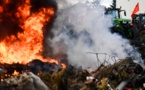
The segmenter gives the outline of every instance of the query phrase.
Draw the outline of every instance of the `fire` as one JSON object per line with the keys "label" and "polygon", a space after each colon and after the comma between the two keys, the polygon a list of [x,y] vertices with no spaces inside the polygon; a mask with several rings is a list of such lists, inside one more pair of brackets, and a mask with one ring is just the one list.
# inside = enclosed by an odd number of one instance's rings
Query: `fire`
{"label": "fire", "polygon": [[5,0],[5,3],[8,4],[9,2],[9,0]]}
{"label": "fire", "polygon": [[14,76],[18,76],[19,75],[19,71],[18,73],[15,69],[12,75]]}
{"label": "fire", "polygon": [[59,64],[57,60],[53,59],[51,59],[50,61],[49,59],[49,63],[54,63]]}
{"label": "fire", "polygon": [[0,13],[4,12],[3,11],[3,7],[1,5],[0,7]]}
{"label": "fire", "polygon": [[[19,19],[20,23],[20,25],[19,25],[23,30],[23,32],[18,32],[16,37],[16,35],[7,36],[4,40],[3,39],[0,43],[0,61],[11,64],[12,63],[20,63],[25,64],[33,60],[34,59],[39,59],[45,62],[48,61],[52,62],[52,61],[58,64],[57,60],[53,59],[44,59],[41,55],[42,49],[43,33],[42,29],[45,24],[45,23],[49,22],[51,17],[54,16],[54,9],[50,7],[51,8],[40,8],[38,12],[32,13],[30,13],[30,7],[31,9],[30,0],[26,0],[24,4],[19,6],[18,5],[17,11],[15,14],[15,16]],[[4,7],[0,6],[0,13],[3,12],[3,8]],[[7,4],[11,1],[10,0],[6,0],[5,3],[6,4]],[[15,70],[14,75],[16,72]],[[0,20],[2,19],[1,17]],[[10,13],[9,15],[11,15]]]}
{"label": "fire", "polygon": [[62,65],[62,68],[66,68],[66,66],[63,62],[61,65]]}

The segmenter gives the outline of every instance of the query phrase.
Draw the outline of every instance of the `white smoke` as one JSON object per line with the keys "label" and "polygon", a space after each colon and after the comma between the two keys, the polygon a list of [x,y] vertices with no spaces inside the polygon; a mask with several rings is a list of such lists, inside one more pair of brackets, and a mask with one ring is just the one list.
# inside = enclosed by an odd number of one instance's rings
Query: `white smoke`
{"label": "white smoke", "polygon": [[107,7],[109,7],[112,3],[113,0],[102,0],[100,1],[101,5],[103,5]]}
{"label": "white smoke", "polygon": [[81,3],[90,2],[94,2],[94,0],[67,0],[67,2],[72,4]]}
{"label": "white smoke", "polygon": [[[58,7],[59,10],[63,9],[78,3],[83,3],[91,5],[90,4],[92,5],[97,4],[99,4],[101,2],[103,5],[104,3],[104,1],[100,0],[56,0]],[[107,3],[108,3],[108,2],[107,1]]]}
{"label": "white smoke", "polygon": [[[81,66],[84,68],[89,67],[96,67],[98,62],[95,54],[90,54],[86,52],[101,53],[106,53],[110,55],[115,56],[121,59],[127,57],[129,52],[132,56],[132,52],[134,52],[134,51],[133,47],[129,44],[129,41],[124,39],[120,36],[116,34],[111,34],[109,28],[111,26],[112,26],[111,16],[107,16],[103,14],[104,12],[104,7],[97,5],[96,7],[92,8],[82,3],[78,3],[73,5],[67,4],[67,2],[64,3],[68,5],[68,6],[64,8],[58,14],[55,22],[53,28],[54,37],[51,41],[54,53],[55,54],[63,53],[68,55],[68,60],[70,64],[75,65],[78,67]],[[104,57],[104,55],[103,58],[101,56],[100,59],[103,63]],[[63,5],[62,2],[61,5]]]}

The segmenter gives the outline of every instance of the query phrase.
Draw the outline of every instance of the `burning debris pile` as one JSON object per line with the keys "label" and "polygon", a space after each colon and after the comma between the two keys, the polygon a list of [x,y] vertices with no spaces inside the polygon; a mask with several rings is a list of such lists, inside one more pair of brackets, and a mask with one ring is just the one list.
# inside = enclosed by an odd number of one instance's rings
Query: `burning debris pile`
{"label": "burning debris pile", "polygon": [[16,63],[11,64],[3,63],[5,64],[0,64],[1,68],[0,75],[1,73],[1,80],[8,78],[10,78],[12,76],[16,76],[25,72],[29,72],[27,71],[34,73],[32,74],[39,75],[41,73],[51,73],[57,70],[63,68],[67,68],[61,65],[56,64],[58,63],[52,62],[54,63],[43,62],[40,60],[34,60],[25,65],[24,64]]}
{"label": "burning debris pile", "polygon": [[[73,5],[68,1],[60,0],[53,1],[55,0],[0,0],[0,76],[0,90],[50,90],[70,90],[102,90],[113,89],[117,88],[120,90],[128,88],[138,89],[140,88],[144,88],[144,83],[145,73],[144,69],[141,65],[134,62],[133,61],[134,58],[140,62],[140,54],[130,45],[128,40],[124,39],[116,34],[112,34],[109,29],[112,24],[111,20],[111,16],[103,15],[104,7],[99,5],[91,7],[83,3],[78,3]],[[122,59],[115,62],[107,60],[102,57],[101,56],[99,62],[94,55],[90,55],[86,52],[103,52],[110,54],[107,56],[115,56],[119,58],[124,58],[129,56],[133,58]],[[91,73],[87,68],[90,67],[90,69],[95,68]],[[96,64],[101,62],[101,65]],[[63,7],[65,3],[66,7]]]}
{"label": "burning debris pile", "polygon": [[21,75],[13,77],[3,80],[5,81],[1,81],[0,86],[0,90],[50,90],[41,80],[41,79],[32,73],[30,72],[26,72],[28,73],[19,74]]}
{"label": "burning debris pile", "polygon": [[11,64],[7,64],[5,63],[0,65],[1,66],[0,71],[0,77],[1,81],[0,86],[0,90],[41,90],[41,89],[45,90],[49,90],[48,88],[38,76],[43,73],[43,74],[46,73],[52,74],[53,72],[58,70],[62,68],[63,68],[63,67],[55,63],[42,62],[41,60],[34,60],[25,65],[23,64],[15,63]]}
{"label": "burning debris pile", "polygon": [[[139,64],[134,62],[132,58],[125,58],[127,59],[123,59],[111,65],[106,65],[102,64],[97,68],[96,69],[91,71],[91,73],[89,69],[76,68],[72,66],[68,66],[67,68],[58,68],[54,70],[54,67],[58,66],[57,64],[55,65],[53,63],[52,67],[54,65],[53,70],[51,70],[51,71],[47,69],[46,71],[44,70],[41,71],[42,67],[38,66],[37,67],[35,63],[35,70],[29,69],[30,72],[27,72],[29,71],[26,71],[18,75],[12,76],[10,77],[5,79],[1,79],[0,88],[2,90],[14,90],[12,89],[19,90],[42,90],[43,87],[43,90],[117,90],[129,90],[127,89],[133,90],[144,89],[145,71],[143,67]],[[34,72],[37,70],[39,73],[37,76],[32,73],[31,72]],[[2,77],[2,73],[5,73],[4,69],[3,71],[1,69],[1,75]],[[35,62],[38,64],[38,61]],[[39,70],[36,68],[39,67]],[[40,61],[39,64],[40,66]]]}

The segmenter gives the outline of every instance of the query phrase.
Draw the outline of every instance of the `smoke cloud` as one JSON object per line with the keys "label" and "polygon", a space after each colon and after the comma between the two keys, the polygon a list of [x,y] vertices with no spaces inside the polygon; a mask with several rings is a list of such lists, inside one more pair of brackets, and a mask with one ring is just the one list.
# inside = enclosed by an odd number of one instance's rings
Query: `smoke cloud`
{"label": "smoke cloud", "polygon": [[[61,11],[57,10],[59,11],[52,30],[54,37],[51,39],[47,39],[50,43],[51,41],[51,45],[53,48],[53,53],[54,55],[59,56],[59,58],[63,59],[63,55],[66,53],[69,64],[71,64],[77,67],[82,66],[83,68],[90,67],[96,67],[98,62],[97,61],[96,54],[91,54],[94,53],[106,53],[109,55],[119,57],[117,58],[122,59],[128,56],[140,55],[141,54],[137,53],[129,43],[129,41],[116,34],[111,34],[111,33],[109,29],[112,25],[111,16],[105,15],[103,14],[104,10],[104,7],[97,5],[96,7],[92,8],[89,6],[83,3],[76,3],[78,4],[70,5],[68,3],[68,7],[63,8],[63,10],[61,7]],[[102,63],[106,57],[102,55],[99,57],[101,61]],[[65,6],[66,4],[68,2],[65,2]],[[64,4],[62,3],[60,4],[62,5]]]}

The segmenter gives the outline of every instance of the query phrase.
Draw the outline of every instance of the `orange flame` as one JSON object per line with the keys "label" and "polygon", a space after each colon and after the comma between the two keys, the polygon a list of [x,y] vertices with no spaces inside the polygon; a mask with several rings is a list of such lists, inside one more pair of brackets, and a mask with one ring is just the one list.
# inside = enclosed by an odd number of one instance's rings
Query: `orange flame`
{"label": "orange flame", "polygon": [[8,4],[9,2],[9,0],[5,0],[5,3]]}
{"label": "orange flame", "polygon": [[[29,62],[34,59],[39,59],[45,62],[48,61],[52,62],[52,61],[58,64],[57,60],[53,59],[52,60],[44,59],[43,58],[41,55],[42,47],[43,33],[42,29],[46,22],[49,22],[51,17],[54,16],[54,9],[52,8],[43,8],[39,9],[39,12],[31,13],[30,12],[31,5],[30,4],[30,0],[26,0],[25,3],[17,8],[17,12],[15,14],[16,17],[19,18],[20,23],[21,21],[20,27],[24,30],[23,33],[18,32],[17,37],[13,35],[10,36],[5,38],[5,39],[0,42],[0,61],[2,61],[5,63],[21,63],[25,64]],[[3,10],[3,9],[0,5],[0,12],[4,11]],[[6,0],[6,3],[10,2],[8,1],[10,0]]]}
{"label": "orange flame", "polygon": [[3,7],[1,5],[0,7],[0,13],[4,12],[3,11]]}
{"label": "orange flame", "polygon": [[61,65],[62,65],[62,68],[66,68],[66,66],[63,62]]}
{"label": "orange flame", "polygon": [[50,62],[48,63],[54,63],[58,64],[58,61],[54,59],[52,59],[48,61]]}
{"label": "orange flame", "polygon": [[18,76],[19,75],[19,71],[18,73],[15,69],[12,75],[14,76]]}

